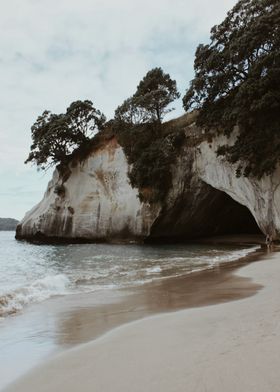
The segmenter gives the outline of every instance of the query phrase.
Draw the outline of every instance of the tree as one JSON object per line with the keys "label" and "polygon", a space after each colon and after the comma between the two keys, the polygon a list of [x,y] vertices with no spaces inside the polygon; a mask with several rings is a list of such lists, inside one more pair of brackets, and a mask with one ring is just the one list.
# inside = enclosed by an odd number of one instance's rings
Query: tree
{"label": "tree", "polygon": [[237,171],[239,175],[243,174],[261,177],[264,174],[270,174],[275,168],[280,159],[280,137],[279,126],[280,98],[280,4],[279,0],[240,0],[221,24],[212,28],[210,45],[198,45],[195,61],[195,75],[183,100],[185,110],[200,109],[197,122],[207,130],[214,129],[230,134],[236,125],[240,126],[237,142],[232,146],[222,146],[217,153],[225,155],[230,162],[239,162]]}
{"label": "tree", "polygon": [[161,68],[155,68],[150,70],[140,82],[134,95],[126,100],[122,105],[118,107],[115,113],[115,118],[129,124],[137,125],[150,122],[151,123],[156,122],[161,123],[164,116],[174,109],[168,107],[168,105],[181,96],[177,90],[176,81],[171,79],[169,74],[165,74]]}
{"label": "tree", "polygon": [[123,104],[118,107],[115,112],[115,119],[120,121],[123,123],[131,125],[139,125],[148,122],[150,117],[147,114],[146,110],[137,104],[137,102],[134,97],[133,97],[126,99],[123,103]]}
{"label": "tree", "polygon": [[153,121],[157,120],[158,122],[162,121],[163,116],[174,109],[167,108],[169,104],[181,96],[177,90],[176,81],[171,79],[169,74],[165,74],[161,68],[154,68],[146,74],[146,75],[139,84],[136,92],[134,96],[139,107],[141,107],[147,111],[150,115],[150,119]]}
{"label": "tree", "polygon": [[88,139],[93,136],[96,131],[102,129],[106,121],[105,115],[95,108],[94,109],[93,104],[90,100],[80,101],[80,100],[72,103],[67,109],[66,114],[66,118],[73,134],[77,135],[77,137],[82,139],[84,137]]}
{"label": "tree", "polygon": [[90,100],[73,102],[67,109],[65,114],[53,114],[49,111],[44,111],[42,115],[38,117],[36,121],[31,128],[32,140],[31,151],[25,163],[31,162],[35,163],[38,167],[44,170],[56,164],[65,164],[73,151],[89,142],[94,133],[102,128],[106,120],[105,116],[98,110],[94,108]]}

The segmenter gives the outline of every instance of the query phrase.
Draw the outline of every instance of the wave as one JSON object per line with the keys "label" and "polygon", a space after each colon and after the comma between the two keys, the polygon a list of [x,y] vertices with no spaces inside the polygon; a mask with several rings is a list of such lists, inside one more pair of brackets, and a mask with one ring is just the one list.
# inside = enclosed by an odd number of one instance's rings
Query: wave
{"label": "wave", "polygon": [[32,303],[41,302],[54,296],[78,293],[88,293],[103,290],[111,290],[126,287],[131,287],[140,285],[157,280],[166,279],[192,273],[214,268],[223,263],[236,261],[243,258],[259,249],[259,246],[252,246],[248,248],[238,249],[228,251],[211,249],[210,251],[194,255],[186,254],[186,256],[178,255],[169,257],[168,255],[164,257],[150,259],[150,265],[145,267],[140,264],[143,259],[139,259],[139,264],[132,257],[132,265],[126,263],[121,265],[108,265],[94,271],[90,270],[80,271],[71,271],[69,278],[63,274],[58,274],[48,275],[39,279],[33,280],[30,284],[26,283],[22,286],[0,294],[0,318],[22,310],[26,306]]}
{"label": "wave", "polygon": [[48,275],[43,278],[35,280],[27,286],[23,286],[6,293],[0,294],[0,317],[12,314],[23,309],[23,307],[29,304],[37,302],[41,302],[53,296],[62,295],[66,294],[70,291],[67,290],[70,284],[69,278],[62,274],[56,275]]}
{"label": "wave", "polygon": [[[148,279],[144,279],[135,281],[132,285],[142,285],[146,283],[150,283],[154,281],[178,277],[178,276],[187,275],[207,270],[212,269],[224,263],[234,262],[246,257],[260,249],[259,245],[248,248],[236,250],[231,251],[217,255],[198,256],[194,259],[181,257],[177,257],[169,258],[169,263],[165,267],[166,270],[170,269],[170,267],[174,267],[174,262],[179,261],[187,261],[189,262],[194,261],[190,264],[186,264],[185,268],[181,266],[182,268],[174,273],[170,273],[170,272],[166,275],[158,275],[165,270],[164,268],[157,265],[156,266],[145,269]],[[196,261],[203,261],[203,264],[199,263],[196,263]],[[213,251],[216,253],[221,251]],[[176,270],[176,264],[175,267]]]}
{"label": "wave", "polygon": [[227,253],[228,254],[223,254],[218,256],[214,256],[212,259],[211,265],[213,266],[219,263],[236,261],[245,257],[251,254],[251,253],[255,253],[260,247],[258,244],[257,246],[253,246],[249,248],[237,250],[232,251]]}
{"label": "wave", "polygon": [[145,270],[147,274],[156,274],[162,272],[162,268],[160,266],[156,265],[155,266],[147,268],[145,269],[147,270]]}

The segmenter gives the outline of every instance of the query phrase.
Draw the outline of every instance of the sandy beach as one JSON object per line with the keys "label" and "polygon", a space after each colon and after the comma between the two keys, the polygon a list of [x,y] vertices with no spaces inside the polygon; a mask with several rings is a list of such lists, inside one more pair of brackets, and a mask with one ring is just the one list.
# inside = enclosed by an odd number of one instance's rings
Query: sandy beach
{"label": "sandy beach", "polygon": [[[280,379],[279,372],[280,334],[280,287],[279,283],[280,267],[280,253],[271,253],[260,260],[236,270],[237,279],[245,282],[255,288],[249,296],[229,302],[177,311],[149,317],[123,325],[88,343],[79,346],[55,357],[32,371],[5,390],[10,391],[74,391],[177,391],[230,391],[279,391]],[[231,279],[228,283],[228,288],[235,281]]]}

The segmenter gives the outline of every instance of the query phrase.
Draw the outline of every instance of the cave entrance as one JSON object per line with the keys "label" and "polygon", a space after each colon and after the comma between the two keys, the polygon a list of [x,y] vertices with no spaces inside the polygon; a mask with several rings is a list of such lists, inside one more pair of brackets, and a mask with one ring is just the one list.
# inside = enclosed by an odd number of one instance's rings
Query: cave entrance
{"label": "cave entrance", "polygon": [[182,195],[171,208],[164,208],[162,212],[152,227],[149,241],[158,241],[162,240],[172,242],[185,242],[194,239],[206,237],[228,235],[262,235],[262,233],[249,209],[234,200],[226,193],[218,190],[205,183],[200,183],[198,187],[190,189]]}

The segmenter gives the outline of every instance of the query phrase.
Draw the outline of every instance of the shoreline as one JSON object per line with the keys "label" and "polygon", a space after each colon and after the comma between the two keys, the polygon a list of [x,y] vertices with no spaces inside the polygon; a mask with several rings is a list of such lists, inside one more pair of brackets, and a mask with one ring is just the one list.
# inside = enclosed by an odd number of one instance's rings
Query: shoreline
{"label": "shoreline", "polygon": [[[64,308],[70,298],[65,298],[66,302],[62,304],[62,309],[67,317],[59,321],[60,327],[60,338],[59,345],[63,348],[62,355],[67,354],[66,349],[75,349],[76,344],[89,344],[93,341],[97,341],[115,330],[135,322],[142,321],[147,318],[169,313],[175,314],[179,311],[183,311],[187,309],[196,308],[253,296],[263,287],[250,281],[250,278],[240,278],[233,273],[243,266],[267,257],[262,249],[238,260],[224,263],[218,267],[178,277],[164,279],[131,289],[129,288],[119,290],[123,295],[117,301],[100,305],[96,303],[93,307],[88,296],[84,307],[70,310],[68,315]],[[57,300],[49,300],[47,310],[48,314]],[[42,366],[55,355],[55,351],[50,358],[46,359]],[[60,311],[61,307],[57,306]]]}
{"label": "shoreline", "polygon": [[241,279],[253,280],[256,284],[264,287],[255,294],[237,301],[186,309],[174,312],[155,315],[114,328],[93,341],[79,346],[57,356],[31,372],[4,390],[10,392],[35,390],[41,392],[64,389],[70,392],[79,390],[85,392],[94,390],[117,391],[141,391],[145,390],[176,391],[230,391],[244,390],[254,392],[269,390],[271,392],[278,391],[280,378],[278,374],[280,341],[280,332],[278,327],[280,315],[278,275],[280,272],[280,253],[274,252],[261,258],[262,262],[251,263],[239,269],[235,275]]}
{"label": "shoreline", "polygon": [[227,245],[232,244],[239,245],[258,244],[265,245],[265,238],[263,234],[241,234],[235,235],[229,234],[217,236],[192,238],[188,239],[179,239],[177,240],[165,238],[156,238],[134,237],[132,236],[127,238],[111,237],[107,238],[71,237],[64,237],[48,236],[40,232],[33,235],[22,235],[17,232],[20,230],[15,230],[15,240],[37,245],[52,245],[87,244],[100,244],[123,245],[144,245],[176,244],[182,244],[186,245],[191,244],[200,244]]}
{"label": "shoreline", "polygon": [[[235,275],[235,271],[242,267],[262,260],[265,254],[261,249],[236,261],[226,262],[211,268],[176,277],[171,277],[160,279],[138,286],[123,288],[111,291],[108,302],[91,305],[90,300],[90,294],[78,294],[73,296],[65,297],[64,306],[73,299],[85,304],[82,308],[68,311],[69,313],[60,324],[62,331],[59,344],[65,347],[87,343],[100,338],[108,332],[132,322],[144,319],[151,316],[217,304],[238,300],[252,296],[262,289],[262,286],[254,283],[248,278],[241,278]],[[114,302],[112,296],[117,300]]]}

